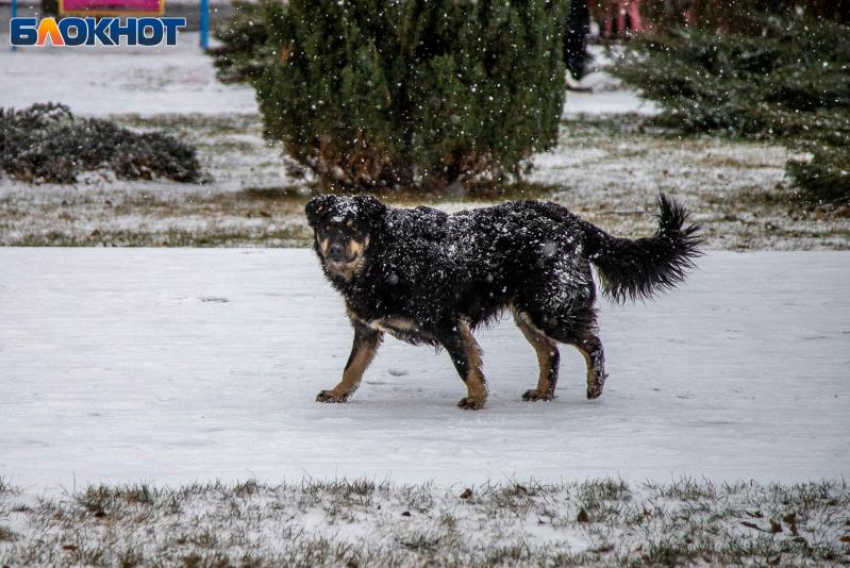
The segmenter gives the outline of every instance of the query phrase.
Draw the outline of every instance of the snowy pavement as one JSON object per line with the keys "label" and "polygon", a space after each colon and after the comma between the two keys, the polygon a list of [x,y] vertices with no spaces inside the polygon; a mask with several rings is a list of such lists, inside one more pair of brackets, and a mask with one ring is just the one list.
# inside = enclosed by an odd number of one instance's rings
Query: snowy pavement
{"label": "snowy pavement", "polygon": [[850,299],[850,252],[710,253],[683,288],[646,305],[619,307],[603,304],[601,328],[611,375],[604,396],[595,402],[584,400],[583,361],[577,352],[564,347],[559,398],[551,403],[522,403],[519,395],[536,382],[535,356],[510,320],[478,333],[491,392],[487,410],[465,413],[454,406],[464,391],[445,354],[388,340],[350,405],[315,404],[315,393],[336,383],[348,354],[351,333],[339,298],[322,280],[317,263],[309,250],[76,249],[0,249],[0,476],[29,490],[79,487],[87,482],[152,481],[158,483],[246,479],[270,480],[367,476],[399,482],[475,482],[513,477],[542,481],[618,475],[627,479],[668,481],[680,475],[791,481],[850,475]]}

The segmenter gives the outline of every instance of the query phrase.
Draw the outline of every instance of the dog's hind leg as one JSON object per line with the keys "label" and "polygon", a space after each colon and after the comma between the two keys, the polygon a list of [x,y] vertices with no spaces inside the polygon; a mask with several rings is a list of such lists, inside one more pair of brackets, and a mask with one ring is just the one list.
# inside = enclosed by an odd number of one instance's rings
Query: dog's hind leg
{"label": "dog's hind leg", "polygon": [[560,329],[556,326],[554,329],[544,328],[547,334],[559,341],[576,347],[584,357],[586,365],[587,398],[592,400],[601,396],[607,375],[605,371],[603,346],[595,331],[595,324],[586,327],[578,325],[570,329]]}
{"label": "dog's hind leg", "polygon": [[581,353],[585,358],[587,369],[587,398],[590,400],[597,398],[602,394],[604,383],[607,377],[604,365],[604,351],[601,341],[595,333],[591,331],[586,331],[584,336],[572,343]]}
{"label": "dog's hind leg", "polygon": [[[581,283],[581,279],[575,279],[576,284],[572,286],[564,286],[562,282],[555,286],[544,286],[527,290],[515,300],[516,313],[525,316],[516,318],[518,323],[524,319],[549,339],[574,346],[581,352],[585,359],[587,367],[587,399],[595,399],[601,395],[606,376],[602,343],[596,333],[596,314],[594,306],[595,296],[592,289]],[[559,282],[553,277],[551,281]]]}
{"label": "dog's hind leg", "polygon": [[539,366],[539,377],[536,389],[530,389],[523,394],[522,399],[528,401],[553,400],[558,377],[560,355],[556,342],[550,338],[541,330],[534,325],[527,313],[514,310],[514,318],[516,324],[525,337],[534,348],[537,355]]}
{"label": "dog's hind leg", "polygon": [[452,331],[442,334],[441,342],[451,358],[457,371],[468,388],[468,396],[459,401],[458,406],[466,410],[477,410],[483,408],[487,398],[487,385],[482,371],[481,350],[473,336],[467,322],[461,320]]}
{"label": "dog's hind leg", "polygon": [[383,333],[373,329],[357,321],[353,321],[355,335],[352,350],[344,371],[342,380],[333,389],[321,391],[316,397],[316,402],[337,403],[346,402],[358,387],[366,369],[373,359],[382,339]]}

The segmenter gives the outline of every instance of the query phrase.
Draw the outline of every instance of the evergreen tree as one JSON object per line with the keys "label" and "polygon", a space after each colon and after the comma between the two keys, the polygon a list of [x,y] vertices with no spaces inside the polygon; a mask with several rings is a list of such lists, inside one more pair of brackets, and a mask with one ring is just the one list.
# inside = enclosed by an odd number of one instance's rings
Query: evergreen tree
{"label": "evergreen tree", "polygon": [[789,164],[789,172],[803,192],[813,199],[850,199],[850,176],[846,170],[850,159],[850,41],[850,26],[802,17],[793,18],[753,17],[752,23],[760,26],[756,32],[733,34],[689,28],[674,28],[661,35],[646,37],[630,43],[628,55],[617,66],[614,73],[641,90],[646,97],[658,101],[664,110],[655,122],[691,133],[705,132],[782,141],[796,149],[814,153],[815,159],[811,165]]}
{"label": "evergreen tree", "polygon": [[[264,65],[247,73],[256,90],[268,137],[282,141],[288,157],[316,174],[325,185],[357,189],[418,185],[431,189],[441,189],[452,183],[502,179],[505,175],[518,172],[532,154],[552,147],[556,141],[564,93],[564,70],[561,45],[566,0],[398,0],[390,3],[383,0],[292,0],[287,4],[267,1],[262,8],[262,33],[267,36],[250,57]],[[238,49],[228,55],[232,62]]]}

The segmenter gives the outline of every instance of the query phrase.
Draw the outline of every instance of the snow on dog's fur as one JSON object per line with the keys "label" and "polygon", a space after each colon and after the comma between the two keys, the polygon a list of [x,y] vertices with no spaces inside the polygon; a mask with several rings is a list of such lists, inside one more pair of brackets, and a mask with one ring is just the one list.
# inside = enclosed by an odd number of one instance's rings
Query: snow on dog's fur
{"label": "snow on dog's fur", "polygon": [[428,207],[405,209],[390,208],[372,196],[314,198],[306,205],[306,215],[315,233],[314,246],[327,279],[343,295],[355,334],[353,348],[339,385],[319,393],[318,402],[345,402],[355,390],[386,333],[413,344],[426,344],[445,348],[469,391],[458,405],[465,409],[482,409],[488,395],[481,367],[481,353],[471,331],[509,308],[517,325],[536,351],[541,369],[537,385],[522,396],[526,400],[552,400],[558,378],[559,342],[573,345],[584,355],[587,365],[587,398],[600,397],[606,377],[602,344],[597,333],[592,263],[601,274],[603,291],[616,301],[650,297],[658,291],[679,284],[698,253],[697,226],[684,227],[687,216],[683,207],[660,196],[659,228],[654,236],[635,240],[614,237],[569,212],[566,208],[551,202],[519,201],[449,215]]}

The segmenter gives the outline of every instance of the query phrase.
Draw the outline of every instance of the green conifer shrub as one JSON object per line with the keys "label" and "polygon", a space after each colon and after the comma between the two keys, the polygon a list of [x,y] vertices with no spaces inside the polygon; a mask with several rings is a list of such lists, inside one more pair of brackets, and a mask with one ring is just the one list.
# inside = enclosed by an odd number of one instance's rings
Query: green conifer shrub
{"label": "green conifer shrub", "polygon": [[215,27],[214,34],[220,45],[209,48],[208,54],[212,56],[214,65],[217,70],[217,78],[224,83],[232,83],[245,82],[257,77],[274,61],[274,48],[267,42],[268,36],[264,19],[264,5],[269,0],[263,0],[259,3],[237,0],[233,4],[233,15]]}
{"label": "green conifer shrub", "polygon": [[566,0],[393,0],[347,0],[341,1],[291,0],[286,4],[271,0],[262,5],[263,32],[268,38],[229,58],[245,71],[246,60],[265,61],[263,72],[243,71],[256,89],[267,137],[282,141],[287,157],[316,175],[325,186],[358,190],[379,187],[416,186],[438,191],[455,182],[468,183],[502,179],[506,175],[519,172],[533,153],[549,149],[555,144],[564,96],[564,70],[561,49]]}
{"label": "green conifer shrub", "polygon": [[790,160],[785,168],[803,195],[816,203],[825,202],[850,201],[850,150],[847,146],[841,147],[822,146],[813,150],[813,158],[809,161]]}
{"label": "green conifer shrub", "polygon": [[850,199],[850,178],[845,175],[850,154],[850,26],[800,16],[795,18],[753,17],[751,24],[759,29],[752,33],[722,33],[700,29],[673,28],[660,35],[644,37],[628,44],[627,53],[613,72],[626,82],[640,89],[645,97],[661,103],[662,112],[654,122],[689,133],[708,133],[782,141],[794,149],[814,152],[815,158],[811,164],[792,163],[788,165],[788,173],[805,195],[814,200]]}

